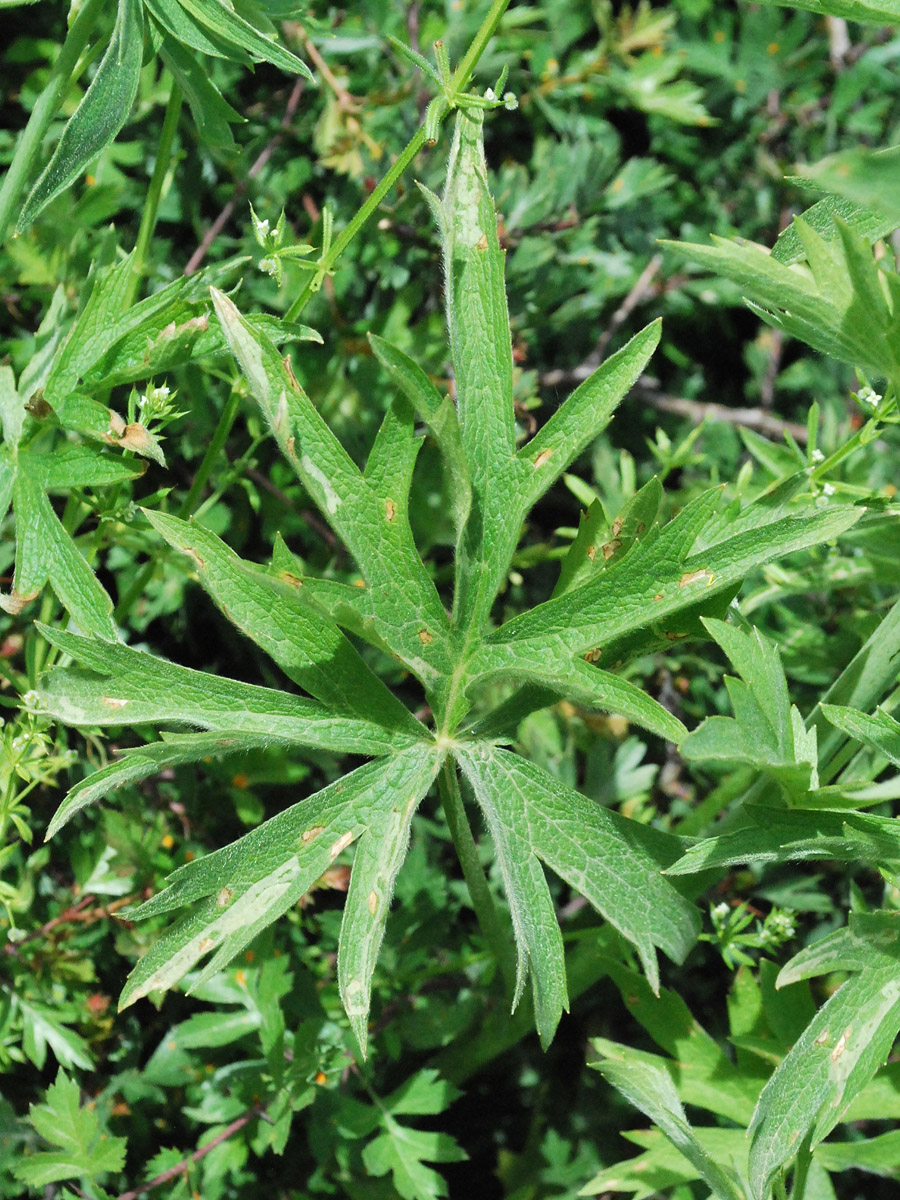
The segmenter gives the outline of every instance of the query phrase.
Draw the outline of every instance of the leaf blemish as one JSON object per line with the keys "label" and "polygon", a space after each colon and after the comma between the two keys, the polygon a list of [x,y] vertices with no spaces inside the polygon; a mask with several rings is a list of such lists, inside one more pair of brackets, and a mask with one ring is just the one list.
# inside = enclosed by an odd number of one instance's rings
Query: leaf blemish
{"label": "leaf blemish", "polygon": [[596,553],[596,547],[593,545],[588,545],[586,553],[588,559],[592,562],[594,561]]}
{"label": "leaf blemish", "polygon": [[103,697],[102,701],[105,706],[112,709],[122,709],[130,702],[126,699],[110,697]]}
{"label": "leaf blemish", "polygon": [[392,522],[394,520],[396,513],[396,507],[392,499],[387,499],[385,505],[385,517],[388,522]]}
{"label": "leaf blemish", "polygon": [[621,547],[622,544],[620,539],[614,537],[613,539],[603,545],[601,549],[604,559],[607,560],[613,556]]}
{"label": "leaf blemish", "polygon": [[367,900],[367,906],[369,911],[372,916],[376,914],[378,903],[378,898],[377,894],[374,890],[369,893]]}
{"label": "leaf blemish", "polygon": [[701,580],[706,579],[710,580],[707,586],[712,583],[714,576],[705,569],[698,570],[684,573],[679,581],[679,587],[684,587]]}
{"label": "leaf blemish", "polygon": [[217,907],[224,908],[229,904],[233,896],[233,891],[227,887],[223,887],[218,894],[216,900]]}
{"label": "leaf blemish", "polygon": [[330,849],[329,856],[332,861],[345,849],[353,842],[353,835],[352,831],[349,831],[337,839]]}
{"label": "leaf blemish", "polygon": [[427,645],[432,643],[434,639],[430,632],[426,629],[422,629],[418,631],[418,636],[423,645]]}
{"label": "leaf blemish", "polygon": [[613,539],[617,538],[621,531],[624,525],[624,517],[618,516],[613,522],[610,528],[610,534]]}
{"label": "leaf blemish", "polygon": [[306,845],[310,843],[324,831],[324,826],[319,825],[310,828],[302,833],[301,838],[302,843]]}
{"label": "leaf blemish", "polygon": [[212,949],[214,945],[214,939],[211,937],[204,937],[198,944],[198,953],[203,954]]}
{"label": "leaf blemish", "polygon": [[591,663],[597,663],[602,656],[602,647],[595,647],[584,654],[584,661]]}
{"label": "leaf blemish", "polygon": [[539,468],[551,458],[553,454],[553,448],[547,448],[538,454],[533,461],[533,467],[536,471]]}
{"label": "leaf blemish", "polygon": [[488,239],[486,233],[482,233],[481,237],[476,244],[476,248],[480,251],[484,251],[488,249]]}

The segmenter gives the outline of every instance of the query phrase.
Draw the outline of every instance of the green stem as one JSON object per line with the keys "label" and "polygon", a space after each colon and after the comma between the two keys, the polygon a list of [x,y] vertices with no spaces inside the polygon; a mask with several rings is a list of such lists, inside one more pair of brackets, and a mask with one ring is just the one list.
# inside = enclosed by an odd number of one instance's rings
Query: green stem
{"label": "green stem", "polygon": [[97,16],[103,10],[104,0],[86,0],[69,31],[58,58],[50,71],[47,82],[36,102],[26,126],[21,135],[11,164],[0,189],[0,245],[4,241],[14,211],[20,207],[20,201],[45,134],[69,85],[76,74],[81,56],[94,30]]}
{"label": "green stem", "polygon": [[463,804],[455,764],[448,755],[439,775],[439,790],[443,808],[480,928],[497,961],[509,994],[513,994],[515,987],[515,966],[508,936],[502,929]]}
{"label": "green stem", "polygon": [[145,203],[135,248],[131,276],[125,300],[125,308],[130,307],[135,301],[146,264],[149,245],[157,222],[159,206],[165,179],[169,169],[183,98],[180,85],[172,78],[170,91],[163,122],[157,154]]}
{"label": "green stem", "polygon": [[[408,167],[426,141],[424,124],[417,131],[391,167],[333,244],[320,263],[320,272],[325,273],[331,270],[349,244],[379,206],[384,198]],[[454,96],[466,87],[479,60],[495,31],[511,0],[493,0],[490,10],[458,67],[452,76],[449,91]],[[314,274],[303,288],[285,314],[285,320],[295,320],[308,301],[313,289]]]}
{"label": "green stem", "polygon": [[809,1132],[803,1141],[799,1149],[795,1165],[791,1191],[791,1200],[804,1200],[808,1175],[812,1160],[811,1146],[812,1132]]}
{"label": "green stem", "polygon": [[[233,390],[221,413],[217,426],[188,492],[178,509],[176,516],[183,519],[192,513],[211,472],[214,462],[224,447],[240,407],[240,394]],[[121,621],[142,593],[153,575],[156,563],[152,558],[146,562],[116,606],[113,617],[117,621]]]}

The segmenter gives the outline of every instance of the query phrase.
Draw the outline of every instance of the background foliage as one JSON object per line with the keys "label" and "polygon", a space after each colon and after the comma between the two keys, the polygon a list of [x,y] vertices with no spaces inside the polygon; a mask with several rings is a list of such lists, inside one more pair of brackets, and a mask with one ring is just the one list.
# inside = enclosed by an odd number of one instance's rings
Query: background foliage
{"label": "background foliage", "polygon": [[[785,297],[734,242],[690,255],[659,240],[709,244],[709,234],[769,246],[817,197],[798,182],[798,165],[897,141],[900,38],[887,24],[845,25],[793,8],[683,0],[664,8],[553,0],[510,8],[476,74],[481,92],[505,70],[518,106],[489,112],[484,131],[509,293],[517,422],[530,433],[598,363],[656,317],[663,317],[661,345],[614,421],[532,513],[501,599],[504,620],[546,599],[584,511],[598,500],[611,518],[655,475],[666,484],[666,518],[716,483],[744,502],[806,470],[810,499],[865,504],[868,516],[839,541],[762,568],[743,585],[735,628],[709,622],[709,640],[655,643],[629,662],[626,674],[694,730],[679,749],[625,721],[565,701],[531,714],[517,730],[518,749],[568,787],[649,828],[703,840],[680,866],[705,917],[702,938],[682,967],[666,962],[656,1001],[621,939],[559,879],[550,880],[565,947],[572,1009],[545,1053],[526,1005],[510,1017],[439,806],[419,809],[374,978],[369,1057],[363,1061],[340,1003],[335,957],[350,860],[339,859],[300,902],[213,979],[115,1014],[123,979],[163,926],[121,914],[161,890],[167,876],[335,780],[359,760],[324,751],[249,750],[240,757],[167,768],[41,842],[65,789],[142,739],[135,730],[68,730],[43,716],[32,693],[59,654],[33,624],[86,626],[97,595],[50,572],[75,545],[112,598],[127,641],[175,662],[257,685],[278,686],[278,675],[195,586],[186,560],[155,537],[141,509],[193,516],[249,561],[267,562],[278,534],[304,572],[355,584],[356,569],[282,458],[206,311],[208,286],[234,287],[243,313],[288,314],[332,228],[343,229],[422,121],[434,87],[388,37],[427,54],[439,37],[456,65],[485,15],[480,4],[235,5],[255,29],[279,32],[280,51],[253,65],[244,39],[211,33],[192,7],[143,5],[144,57],[116,66],[122,119],[105,148],[61,131],[89,96],[136,5],[81,6],[93,23],[75,75],[57,95],[38,169],[21,193],[0,252],[3,452],[20,436],[9,389],[39,379],[44,400],[78,437],[53,442],[52,472],[40,438],[3,475],[2,495],[43,525],[29,547],[7,513],[0,548],[4,598],[49,583],[29,607],[0,614],[0,895],[6,941],[0,956],[0,1194],[129,1196],[152,1180],[171,1197],[277,1195],[559,1197],[619,1192],[679,1200],[732,1193],[756,1099],[787,1054],[833,1055],[834,1000],[856,1021],[896,979],[889,914],[899,907],[891,803],[899,794],[895,688],[897,431],[890,408],[897,287],[886,298],[881,359],[819,343],[778,314]],[[416,181],[441,191],[450,131],[424,149],[289,328],[257,323],[290,348],[297,377],[358,464],[364,461],[394,393],[365,335],[382,335],[442,381],[448,372],[438,234]],[[898,1070],[889,1061],[818,1149],[795,1200],[890,1196],[900,1175]],[[47,1],[3,10],[1,162],[11,164],[17,136],[53,88],[66,30],[66,6]],[[417,544],[449,578],[455,529],[434,446],[426,443],[408,507]],[[883,678],[867,692],[830,694],[826,721],[816,706],[874,636]],[[765,834],[767,806],[786,793],[801,811],[794,830],[769,844],[736,814],[741,797]],[[143,322],[127,352],[105,357],[110,324],[143,296]],[[891,215],[856,233],[895,277]],[[168,286],[181,307],[177,336],[153,324],[154,302]],[[829,295],[809,318],[823,337],[855,293]],[[48,364],[77,319],[82,347],[68,374]],[[831,281],[860,259],[850,234],[832,247]],[[105,267],[119,280],[100,311],[85,302]],[[287,239],[317,249],[279,258],[273,234],[284,209]],[[416,695],[398,664],[384,676],[404,700]],[[760,738],[753,715],[784,714],[780,731]],[[481,845],[496,903],[505,906],[499,868]],[[172,11],[193,14],[190,36],[171,28]],[[871,1050],[873,1072],[890,1053],[893,1033]],[[158,195],[155,229],[147,228],[148,196]]]}

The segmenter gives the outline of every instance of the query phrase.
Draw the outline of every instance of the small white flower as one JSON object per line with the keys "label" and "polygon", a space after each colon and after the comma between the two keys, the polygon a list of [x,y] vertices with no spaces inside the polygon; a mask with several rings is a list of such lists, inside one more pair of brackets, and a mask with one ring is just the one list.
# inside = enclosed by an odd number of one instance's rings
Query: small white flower
{"label": "small white flower", "polygon": [[486,101],[493,102],[497,100],[496,94],[492,88],[488,87],[485,92],[484,97]]}
{"label": "small white flower", "polygon": [[727,902],[724,901],[713,907],[712,914],[714,918],[720,921],[724,921],[728,916],[730,912],[730,907]]}
{"label": "small white flower", "polygon": [[813,463],[820,463],[825,460],[825,455],[820,449],[816,448],[812,453],[811,458]]}
{"label": "small white flower", "polygon": [[30,690],[25,692],[22,698],[24,707],[28,712],[37,712],[40,708],[40,698],[39,693],[35,690]]}
{"label": "small white flower", "polygon": [[829,497],[834,495],[836,490],[835,486],[829,483],[825,483],[823,486],[823,495]]}
{"label": "small white flower", "polygon": [[509,111],[515,111],[518,107],[518,101],[515,95],[511,92],[506,92],[503,97],[504,107]]}
{"label": "small white flower", "polygon": [[866,385],[861,388],[857,394],[857,398],[859,402],[875,409],[881,402],[883,397],[877,393],[869,386]]}

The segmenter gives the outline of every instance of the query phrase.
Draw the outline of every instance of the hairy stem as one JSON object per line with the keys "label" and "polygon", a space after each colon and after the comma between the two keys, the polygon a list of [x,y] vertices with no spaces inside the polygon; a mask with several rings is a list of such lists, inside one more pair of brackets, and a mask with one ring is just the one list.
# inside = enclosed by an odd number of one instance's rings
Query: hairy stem
{"label": "hairy stem", "polygon": [[480,928],[499,965],[508,993],[513,994],[515,986],[515,966],[508,937],[502,929],[480,860],[475,842],[462,800],[455,764],[449,756],[445,761],[439,776],[439,790],[443,808]]}
{"label": "hairy stem", "polygon": [[4,241],[15,210],[19,208],[21,199],[46,132],[70,83],[75,76],[81,56],[95,28],[97,15],[103,10],[104,0],[86,0],[69,31],[59,56],[50,72],[45,86],[36,102],[26,126],[21,135],[11,164],[0,189],[0,244]]}
{"label": "hairy stem", "polygon": [[[327,272],[332,269],[345,249],[369,219],[427,141],[424,124],[418,130],[344,230],[337,238],[320,264],[321,272]],[[452,95],[465,89],[479,60],[495,31],[510,0],[494,0],[490,10],[454,74],[449,87]],[[285,314],[285,320],[294,320],[306,305],[313,290],[313,275],[302,289]]]}

